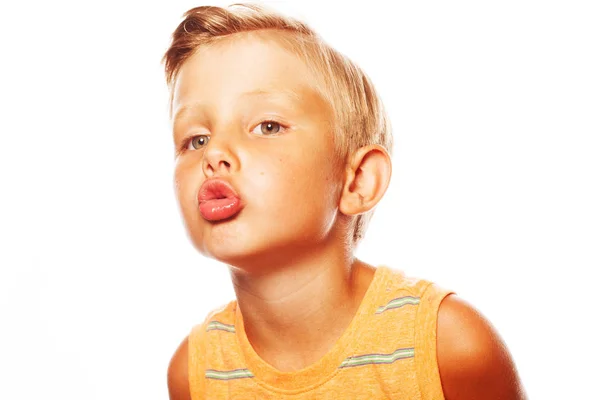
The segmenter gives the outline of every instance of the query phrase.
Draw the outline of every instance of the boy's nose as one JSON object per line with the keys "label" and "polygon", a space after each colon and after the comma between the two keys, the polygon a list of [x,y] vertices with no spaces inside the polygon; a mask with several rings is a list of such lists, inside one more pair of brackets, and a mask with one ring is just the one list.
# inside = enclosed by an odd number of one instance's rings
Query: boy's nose
{"label": "boy's nose", "polygon": [[202,165],[205,176],[210,177],[225,174],[229,174],[238,168],[238,163],[237,158],[233,153],[229,143],[228,143],[222,138],[216,138],[214,134],[209,141],[205,150]]}

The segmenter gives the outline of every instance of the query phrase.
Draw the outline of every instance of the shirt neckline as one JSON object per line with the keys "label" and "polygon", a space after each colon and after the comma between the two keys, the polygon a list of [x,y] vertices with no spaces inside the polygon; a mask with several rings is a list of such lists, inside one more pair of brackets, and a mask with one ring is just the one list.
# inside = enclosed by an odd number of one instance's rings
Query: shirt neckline
{"label": "shirt neckline", "polygon": [[241,353],[246,363],[248,370],[253,374],[255,382],[272,390],[291,394],[310,390],[328,381],[337,373],[342,362],[350,355],[348,353],[353,344],[360,342],[361,333],[367,319],[375,313],[380,297],[385,295],[384,290],[380,290],[381,286],[389,279],[390,269],[379,265],[376,269],[372,280],[350,324],[331,349],[318,361],[299,371],[287,372],[281,371],[266,362],[257,354],[247,338],[244,327],[243,320],[239,307],[235,306],[235,329]]}

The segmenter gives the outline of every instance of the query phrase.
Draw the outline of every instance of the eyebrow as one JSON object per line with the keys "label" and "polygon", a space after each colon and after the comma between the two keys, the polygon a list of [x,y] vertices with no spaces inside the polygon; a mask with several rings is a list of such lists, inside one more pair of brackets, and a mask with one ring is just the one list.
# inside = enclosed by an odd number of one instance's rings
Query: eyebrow
{"label": "eyebrow", "polygon": [[[272,90],[258,89],[242,93],[240,97],[245,98],[259,97],[268,98],[281,98],[291,100],[294,102],[299,102],[302,100],[302,96],[293,90],[286,89]],[[177,123],[178,120],[183,118],[187,114],[196,110],[201,109],[207,106],[207,104],[203,102],[196,102],[191,104],[180,107],[173,116],[173,122]]]}
{"label": "eyebrow", "polygon": [[203,108],[207,105],[206,104],[202,102],[196,102],[191,104],[180,107],[175,113],[172,120],[173,124],[177,124],[179,120],[183,119],[185,115],[191,113],[195,110],[198,110]]}
{"label": "eyebrow", "polygon": [[246,92],[241,95],[241,97],[285,97],[297,102],[297,101],[301,101],[302,98],[296,91],[288,89],[278,90],[272,90],[258,89],[252,91]]}

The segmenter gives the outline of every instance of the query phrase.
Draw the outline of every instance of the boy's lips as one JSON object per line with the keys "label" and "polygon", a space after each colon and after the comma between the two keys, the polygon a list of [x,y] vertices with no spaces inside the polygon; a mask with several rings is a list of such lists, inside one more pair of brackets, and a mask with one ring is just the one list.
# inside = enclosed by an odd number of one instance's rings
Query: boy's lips
{"label": "boy's lips", "polygon": [[242,206],[239,196],[231,185],[224,180],[216,178],[205,180],[201,186],[198,193],[199,210],[204,219],[211,221],[217,221],[229,218],[236,214],[241,210]]}

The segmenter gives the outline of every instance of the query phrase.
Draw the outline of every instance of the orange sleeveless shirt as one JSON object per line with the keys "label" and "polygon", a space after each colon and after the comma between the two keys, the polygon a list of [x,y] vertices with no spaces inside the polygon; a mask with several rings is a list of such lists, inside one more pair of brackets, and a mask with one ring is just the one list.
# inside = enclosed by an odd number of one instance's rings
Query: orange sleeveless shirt
{"label": "orange sleeveless shirt", "polygon": [[246,337],[240,312],[235,300],[220,310],[211,313],[203,324],[193,327],[188,340],[188,369],[191,400],[210,399],[295,399],[366,399],[444,400],[438,368],[436,352],[437,310],[444,297],[451,293],[427,281],[408,278],[402,273],[379,267],[350,325],[331,350],[317,362],[302,370],[293,372],[281,372],[262,360],[256,353]]}

